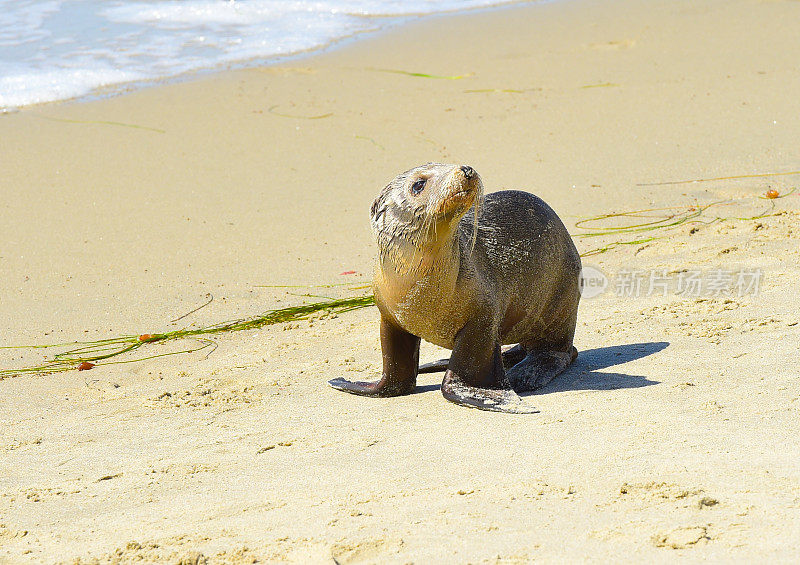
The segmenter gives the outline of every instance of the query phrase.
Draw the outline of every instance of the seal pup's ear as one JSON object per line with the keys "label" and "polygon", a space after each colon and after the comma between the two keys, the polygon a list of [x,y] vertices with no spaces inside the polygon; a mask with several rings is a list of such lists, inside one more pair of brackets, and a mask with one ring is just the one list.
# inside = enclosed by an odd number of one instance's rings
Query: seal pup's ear
{"label": "seal pup's ear", "polygon": [[383,191],[374,201],[371,207],[370,211],[370,215],[373,221],[377,220],[379,214],[385,213],[385,196]]}

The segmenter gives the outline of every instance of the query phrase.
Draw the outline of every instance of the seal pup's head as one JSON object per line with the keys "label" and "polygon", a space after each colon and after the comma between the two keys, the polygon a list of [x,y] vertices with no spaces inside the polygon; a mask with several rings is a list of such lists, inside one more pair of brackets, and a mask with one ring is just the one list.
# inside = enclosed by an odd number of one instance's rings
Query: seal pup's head
{"label": "seal pup's head", "polygon": [[471,209],[475,207],[473,241],[477,235],[477,206],[482,196],[483,186],[479,175],[470,166],[434,163],[429,163],[409,170],[395,177],[380,193],[371,208],[371,223],[379,248],[381,262],[390,264],[395,271],[405,273],[416,271],[430,265],[446,246],[451,246],[457,233],[459,221]]}

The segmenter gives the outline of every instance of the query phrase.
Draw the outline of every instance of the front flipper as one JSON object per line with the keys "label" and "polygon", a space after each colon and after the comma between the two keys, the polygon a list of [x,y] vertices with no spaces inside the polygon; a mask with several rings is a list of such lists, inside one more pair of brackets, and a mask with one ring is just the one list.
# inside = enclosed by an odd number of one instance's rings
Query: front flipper
{"label": "front flipper", "polygon": [[461,329],[455,337],[453,351],[441,388],[443,396],[448,400],[457,404],[489,411],[516,413],[537,413],[537,409],[527,404],[513,391],[505,374],[500,345],[494,331],[482,325],[490,316],[476,316],[475,320]]}
{"label": "front flipper", "polygon": [[491,389],[474,387],[466,384],[452,371],[448,370],[441,387],[444,398],[456,404],[488,411],[512,413],[539,413],[538,409],[526,403],[512,389]]}
{"label": "front flipper", "polygon": [[354,382],[341,378],[331,380],[328,384],[335,389],[363,396],[388,397],[409,394],[414,391],[416,384],[420,338],[409,333],[382,318],[380,331],[383,362],[383,369],[382,378],[375,382]]}
{"label": "front flipper", "polygon": [[328,381],[328,384],[334,389],[347,392],[358,395],[364,396],[387,397],[403,395],[409,393],[403,391],[406,389],[387,386],[383,379],[371,382],[365,381],[352,381],[342,378],[336,378]]}

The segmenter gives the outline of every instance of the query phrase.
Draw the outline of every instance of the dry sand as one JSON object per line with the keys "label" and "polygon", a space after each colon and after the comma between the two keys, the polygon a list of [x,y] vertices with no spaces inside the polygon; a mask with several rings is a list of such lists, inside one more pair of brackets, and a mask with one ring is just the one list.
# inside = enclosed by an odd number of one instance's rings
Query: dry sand
{"label": "dry sand", "polygon": [[[581,354],[572,369],[529,400],[542,411],[533,417],[486,413],[450,405],[438,394],[438,374],[421,377],[418,394],[383,401],[342,394],[325,386],[330,377],[374,378],[380,365],[376,309],[216,337],[219,348],[207,358],[196,354],[47,375],[24,375],[0,381],[0,562],[364,562],[417,563],[707,560],[797,562],[800,556],[800,378],[798,373],[800,196],[775,200],[777,216],[682,226],[642,245],[622,246],[584,260],[616,278],[605,295],[582,302],[576,344]],[[428,160],[469,163],[480,172],[488,189],[528,189],[550,202],[576,236],[579,218],[605,212],[736,200],[706,214],[750,218],[770,205],[759,197],[770,185],[785,194],[800,176],[787,176],[656,186],[643,183],[800,169],[799,1],[710,1],[574,0],[424,20],[311,57],[151,88],[100,101],[43,105],[0,117],[0,326],[0,345],[90,339],[212,323],[303,300],[263,285],[368,281],[374,249],[367,221],[368,207],[380,187],[399,171]],[[761,269],[760,294],[616,296],[614,284],[625,270],[666,270],[674,283],[682,270]],[[0,368],[21,366],[31,354],[4,349]],[[467,76],[456,81],[415,77],[380,69]],[[215,302],[178,323],[169,321],[203,303],[210,292]],[[599,245],[591,238],[576,238],[581,252]],[[421,357],[429,361],[442,353],[426,344]]]}

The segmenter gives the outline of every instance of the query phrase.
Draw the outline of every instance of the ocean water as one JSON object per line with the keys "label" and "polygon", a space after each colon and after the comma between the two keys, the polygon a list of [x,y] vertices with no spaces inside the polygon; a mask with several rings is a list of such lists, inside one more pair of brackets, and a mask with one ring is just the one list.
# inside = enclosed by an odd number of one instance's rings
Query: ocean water
{"label": "ocean water", "polygon": [[232,66],[262,63],[272,58],[324,47],[337,40],[367,31],[378,30],[408,18],[435,13],[470,9],[508,3],[496,0],[162,0],[0,0],[0,112],[25,105],[89,95],[98,89],[177,76],[199,70],[223,69]]}

